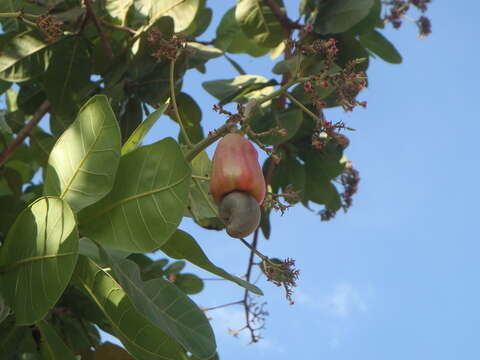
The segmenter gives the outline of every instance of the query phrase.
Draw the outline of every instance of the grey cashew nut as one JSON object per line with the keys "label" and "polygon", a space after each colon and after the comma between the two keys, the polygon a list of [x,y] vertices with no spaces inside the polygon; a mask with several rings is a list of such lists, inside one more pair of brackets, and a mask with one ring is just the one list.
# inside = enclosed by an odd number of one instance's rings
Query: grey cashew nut
{"label": "grey cashew nut", "polygon": [[222,198],[219,208],[220,216],[226,224],[226,231],[231,237],[238,238],[242,238],[251,234],[259,225],[261,216],[260,206],[252,195],[246,192],[238,191],[233,191]]}

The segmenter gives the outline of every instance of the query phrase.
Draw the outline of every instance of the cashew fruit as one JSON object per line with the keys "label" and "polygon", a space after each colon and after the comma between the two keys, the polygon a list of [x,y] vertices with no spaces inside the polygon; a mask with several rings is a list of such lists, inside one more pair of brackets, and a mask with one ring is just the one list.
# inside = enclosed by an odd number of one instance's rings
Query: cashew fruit
{"label": "cashew fruit", "polygon": [[231,237],[238,238],[242,238],[251,234],[259,226],[261,215],[260,207],[255,198],[250,193],[239,191],[233,191],[222,198],[219,208],[220,215],[226,225],[226,231]]}
{"label": "cashew fruit", "polygon": [[258,160],[257,152],[251,143],[240,134],[232,133],[227,135],[220,141],[214,153],[210,183],[211,194],[219,207],[220,216],[225,223],[227,232],[231,236],[237,238],[245,237],[252,233],[258,226],[261,218],[260,205],[264,199],[266,190],[264,176]]}
{"label": "cashew fruit", "polygon": [[233,191],[242,191],[251,194],[256,200],[258,204],[262,203],[264,199],[266,190],[264,177],[258,159],[258,153],[250,142],[241,135],[236,133],[229,133],[219,143],[214,153],[210,186],[211,193],[216,203],[219,204],[224,196]]}

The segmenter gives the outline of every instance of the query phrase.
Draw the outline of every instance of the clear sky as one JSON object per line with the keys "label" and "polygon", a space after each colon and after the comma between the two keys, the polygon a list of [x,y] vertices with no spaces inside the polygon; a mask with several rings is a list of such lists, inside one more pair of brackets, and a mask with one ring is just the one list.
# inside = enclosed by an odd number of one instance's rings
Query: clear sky
{"label": "clear sky", "polygon": [[[479,196],[475,187],[480,174],[478,161],[480,124],[478,105],[478,14],[480,10],[478,2],[466,0],[460,3],[434,1],[428,14],[433,24],[433,35],[420,41],[414,24],[405,23],[400,31],[388,29],[385,33],[403,55],[404,61],[401,65],[391,65],[378,60],[372,61],[369,70],[370,88],[362,93],[361,99],[369,101],[367,110],[359,109],[350,114],[337,111],[328,112],[327,116],[334,121],[344,120],[358,131],[349,135],[351,142],[347,154],[361,174],[360,189],[347,216],[340,213],[329,223],[321,223],[318,217],[301,206],[292,209],[282,217],[274,215],[272,239],[260,241],[260,250],[268,255],[296,259],[301,275],[295,295],[296,305],[289,306],[280,289],[262,279],[258,284],[265,292],[269,314],[263,341],[256,345],[247,345],[246,337],[233,338],[226,329],[243,327],[243,313],[240,305],[209,312],[216,333],[221,359],[234,360],[247,359],[383,359],[474,359],[480,356],[478,345],[480,330],[480,293],[478,286],[480,244],[476,228]],[[215,263],[238,275],[245,271],[248,252],[241,244],[222,233],[203,230],[185,220],[181,227],[193,235]],[[207,130],[217,127],[223,119],[210,110],[215,101],[201,89],[201,81],[232,77],[233,71],[224,59],[209,61],[207,75],[189,71],[184,89],[197,99],[203,110],[203,126]],[[202,306],[208,307],[241,299],[242,290],[233,284],[220,281],[208,281],[203,293],[192,298]],[[273,62],[267,57],[261,60],[238,56],[248,73],[269,76]],[[211,40],[220,17],[235,1],[208,1],[215,11],[214,23],[202,39]],[[150,141],[164,136],[169,119],[163,119],[151,134]],[[286,0],[288,7],[296,11],[297,1]]]}

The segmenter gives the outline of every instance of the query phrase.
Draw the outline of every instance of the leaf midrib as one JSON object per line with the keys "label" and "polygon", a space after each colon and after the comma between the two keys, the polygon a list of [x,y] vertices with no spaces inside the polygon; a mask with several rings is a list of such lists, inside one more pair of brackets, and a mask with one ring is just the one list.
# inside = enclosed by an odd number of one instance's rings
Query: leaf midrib
{"label": "leaf midrib", "polygon": [[148,191],[130,196],[122,199],[112,204],[101,211],[91,216],[82,222],[82,224],[88,223],[105,214],[109,212],[115,208],[120,206],[127,202],[139,199],[143,197],[149,196],[159,192],[165,191],[179,184],[185,180],[189,176],[185,175],[177,181],[160,188],[158,188]]}

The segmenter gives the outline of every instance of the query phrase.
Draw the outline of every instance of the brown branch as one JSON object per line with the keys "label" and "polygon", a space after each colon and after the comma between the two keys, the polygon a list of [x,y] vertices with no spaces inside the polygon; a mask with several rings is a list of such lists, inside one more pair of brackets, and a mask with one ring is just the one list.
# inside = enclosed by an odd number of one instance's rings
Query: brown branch
{"label": "brown branch", "polygon": [[[241,330],[248,329],[250,333],[252,343],[258,342],[260,338],[256,332],[262,328],[254,328],[251,323],[251,317],[250,319],[251,309],[250,310],[251,305],[248,301],[249,295],[248,289],[245,289],[244,296],[242,302],[245,312],[246,326]],[[249,257],[247,269],[245,277],[247,282],[250,282],[252,269],[254,265],[254,255],[257,248],[260,226],[255,230],[251,246],[251,251]],[[265,181],[267,189],[271,181],[271,180],[276,163],[271,158],[266,174]]]}
{"label": "brown branch", "polygon": [[298,23],[291,20],[282,10],[277,3],[273,0],[266,0],[265,2],[272,12],[277,18],[283,27],[289,31],[293,30],[294,29],[302,29],[302,25]]}
{"label": "brown branch", "polygon": [[42,104],[34,114],[32,118],[18,134],[14,140],[0,155],[0,166],[4,164],[30,134],[32,131],[38,124],[43,117],[50,109],[50,104],[48,100],[45,100]]}
{"label": "brown branch", "polygon": [[114,58],[114,54],[110,44],[107,39],[101,25],[99,20],[96,16],[92,8],[91,0],[84,0],[84,1],[86,8],[86,17],[91,18],[89,19],[93,20],[95,26],[101,39],[102,44],[106,55],[111,62]]}

